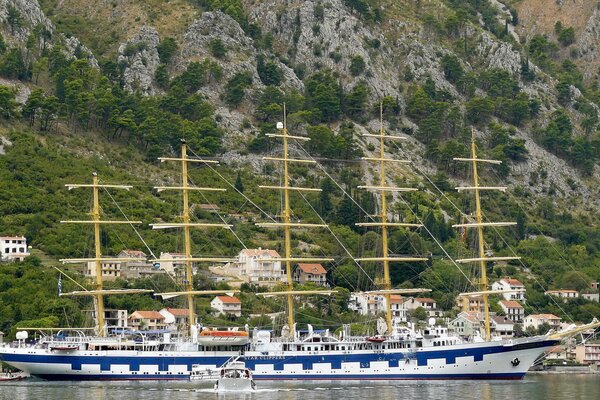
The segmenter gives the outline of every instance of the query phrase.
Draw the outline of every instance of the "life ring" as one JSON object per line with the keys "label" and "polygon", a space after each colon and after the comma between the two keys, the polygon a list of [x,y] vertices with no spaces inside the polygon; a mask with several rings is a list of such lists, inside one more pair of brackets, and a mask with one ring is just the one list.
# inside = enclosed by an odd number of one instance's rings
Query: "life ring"
{"label": "life ring", "polygon": [[520,360],[518,358],[514,358],[511,362],[512,366],[515,367],[519,365],[520,364]]}

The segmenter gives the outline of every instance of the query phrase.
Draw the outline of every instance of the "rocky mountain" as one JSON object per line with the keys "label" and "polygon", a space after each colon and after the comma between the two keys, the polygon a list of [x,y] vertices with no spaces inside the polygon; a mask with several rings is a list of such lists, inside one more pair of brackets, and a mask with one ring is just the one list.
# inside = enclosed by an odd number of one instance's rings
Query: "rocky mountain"
{"label": "rocky mountain", "polygon": [[[246,147],[258,138],[272,117],[259,118],[261,94],[268,90],[303,95],[307,114],[319,106],[307,86],[309,79],[329,70],[338,86],[340,102],[335,107],[348,108],[351,100],[357,101],[358,112],[345,110],[335,116],[301,116],[295,127],[301,134],[323,122],[338,136],[346,120],[352,121],[356,144],[369,154],[374,143],[360,138],[359,133],[378,129],[376,105],[382,98],[394,102],[394,116],[385,122],[390,134],[408,134],[408,141],[401,152],[430,174],[441,172],[458,181],[467,177],[447,170],[447,164],[434,154],[448,150],[445,143],[458,140],[464,148],[472,124],[485,152],[494,150],[493,129],[506,129],[513,145],[518,142],[524,155],[505,158],[510,170],[502,175],[514,189],[567,202],[575,197],[588,212],[598,206],[598,177],[596,133],[598,118],[597,60],[600,10],[595,3],[581,0],[548,2],[536,0],[467,2],[449,0],[413,1],[328,0],[204,1],[97,1],[81,0],[51,1],[1,0],[0,11],[5,46],[29,49],[33,36],[44,49],[36,55],[26,52],[30,70],[57,45],[68,59],[83,58],[99,73],[108,74],[127,92],[150,98],[167,94],[172,83],[200,64],[214,72],[193,90],[209,102],[215,111],[217,125],[224,130],[222,153],[237,161],[257,159]],[[436,137],[430,140],[431,121],[418,115],[416,89],[425,88],[433,105],[427,112],[440,113]],[[521,95],[535,110],[515,123],[502,109],[512,96]],[[24,104],[35,83],[5,75],[4,84],[20,87],[17,102]],[[548,137],[557,117],[568,118],[567,144]],[[247,74],[248,83],[236,103],[226,100],[233,81]],[[483,104],[487,115],[480,121],[477,99],[493,99],[495,104]],[[509,94],[494,94],[497,85],[516,85]],[[55,92],[51,77],[44,91],[48,94]],[[365,164],[362,172],[369,176],[373,173]],[[508,80],[482,84],[483,79]],[[389,176],[405,173],[392,168]],[[494,77],[483,78],[491,70]],[[138,128],[144,121],[134,121]],[[452,75],[455,68],[461,77]],[[458,122],[449,118],[458,115]]]}

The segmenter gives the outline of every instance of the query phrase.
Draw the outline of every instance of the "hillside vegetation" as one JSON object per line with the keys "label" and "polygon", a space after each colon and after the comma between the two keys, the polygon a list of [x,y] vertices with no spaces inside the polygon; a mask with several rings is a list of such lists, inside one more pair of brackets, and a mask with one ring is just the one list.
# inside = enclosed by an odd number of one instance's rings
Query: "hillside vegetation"
{"label": "hillside vegetation", "polygon": [[[450,311],[457,293],[469,287],[476,268],[464,267],[462,272],[448,259],[472,254],[473,237],[462,238],[451,226],[468,218],[474,207],[468,193],[456,193],[453,188],[470,180],[471,169],[452,160],[467,156],[473,133],[481,156],[503,160],[503,164],[480,170],[485,185],[510,184],[507,193],[485,193],[483,200],[487,220],[517,220],[517,226],[501,232],[486,232],[486,249],[498,255],[521,254],[523,261],[489,266],[491,277],[515,276],[527,284],[529,311],[546,311],[585,322],[600,313],[600,305],[579,300],[560,308],[542,293],[549,288],[585,289],[600,278],[600,242],[597,198],[600,154],[598,74],[587,69],[574,49],[581,45],[583,25],[567,19],[554,21],[551,29],[535,30],[519,14],[536,6],[535,2],[341,0],[299,1],[183,0],[110,3],[81,0],[10,1],[6,3],[0,43],[0,138],[5,155],[0,153],[0,234],[25,234],[44,261],[34,256],[22,265],[0,267],[2,298],[0,331],[22,320],[40,320],[42,324],[82,323],[84,317],[79,310],[90,305],[55,298],[55,270],[49,268],[61,257],[89,255],[92,235],[87,228],[60,224],[61,220],[86,216],[90,193],[66,190],[63,184],[88,182],[95,170],[104,182],[133,184],[131,192],[102,194],[104,215],[142,221],[138,231],[153,252],[182,250],[177,235],[149,230],[148,223],[178,219],[180,197],[152,191],[154,185],[179,182],[176,166],[158,165],[156,157],[176,154],[185,138],[193,154],[221,159],[219,168],[193,167],[191,179],[195,185],[225,187],[228,192],[195,197],[194,219],[220,222],[219,216],[201,211],[199,204],[217,204],[237,236],[227,231],[194,232],[194,254],[233,256],[245,245],[280,248],[280,233],[257,228],[254,223],[279,216],[282,202],[257,187],[280,184],[280,168],[261,159],[282,150],[266,134],[273,133],[286,105],[288,127],[296,134],[311,137],[309,144],[292,146],[293,155],[317,157],[319,167],[295,166],[291,172],[295,183],[322,188],[322,193],[293,197],[294,217],[311,222],[327,221],[332,230],[295,232],[294,253],[333,256],[336,261],[327,266],[331,285],[352,291],[376,288],[382,274],[380,265],[365,263],[358,267],[346,250],[354,257],[380,255],[380,233],[354,226],[377,212],[378,197],[355,187],[375,182],[378,169],[359,160],[377,153],[377,143],[360,135],[378,130],[380,103],[387,133],[409,138],[385,148],[391,157],[411,159],[411,167],[391,166],[387,180],[401,186],[416,186],[420,191],[390,198],[394,220],[424,223],[426,228],[413,231],[396,230],[391,234],[390,252],[431,256],[429,262],[392,265],[393,285],[430,287],[439,305]],[[318,324],[339,314],[336,324],[361,320],[344,308],[347,291],[321,308],[304,307],[300,321]],[[108,228],[102,236],[104,254],[115,254],[126,247],[147,250],[131,227]],[[114,307],[159,308],[163,305],[149,296],[133,296],[131,300],[112,299]],[[280,310],[280,303],[258,304],[248,293],[242,323],[252,314]],[[41,307],[19,292],[32,290],[25,280],[40,272],[31,282],[51,302]],[[158,279],[150,282],[115,282],[119,285],[168,289],[172,281]],[[207,301],[199,302],[200,316],[209,318]],[[215,287],[200,275],[197,287]],[[56,321],[56,307],[70,310]],[[247,214],[242,220],[228,214]]]}

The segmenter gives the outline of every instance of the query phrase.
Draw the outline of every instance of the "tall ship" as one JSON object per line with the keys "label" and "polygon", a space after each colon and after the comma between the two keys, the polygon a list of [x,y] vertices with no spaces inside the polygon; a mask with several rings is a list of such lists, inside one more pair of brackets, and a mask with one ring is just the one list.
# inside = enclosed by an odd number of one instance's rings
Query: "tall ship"
{"label": "tall ship", "polygon": [[71,222],[94,225],[96,247],[95,256],[90,259],[65,260],[70,262],[94,261],[97,269],[95,289],[65,294],[93,297],[96,311],[96,331],[94,335],[47,335],[33,344],[25,344],[24,339],[0,347],[0,359],[11,366],[43,379],[54,380],[164,380],[189,379],[192,369],[216,369],[233,360],[244,362],[256,380],[389,380],[416,379],[521,379],[541,355],[559,343],[563,338],[600,325],[597,321],[565,332],[552,332],[541,336],[504,340],[491,337],[488,306],[489,289],[486,274],[486,263],[508,259],[487,255],[484,248],[483,228],[491,226],[503,226],[509,223],[484,222],[481,211],[480,191],[502,189],[480,186],[477,171],[479,163],[499,163],[478,157],[474,138],[471,144],[471,156],[456,160],[471,163],[473,170],[473,186],[458,188],[474,192],[476,220],[455,226],[462,229],[473,229],[477,236],[477,257],[456,261],[463,263],[476,263],[479,267],[477,291],[460,294],[464,298],[482,295],[485,305],[484,320],[485,333],[480,337],[467,341],[441,330],[405,326],[395,323],[391,308],[392,295],[423,292],[427,289],[393,289],[390,277],[390,263],[427,261],[426,257],[408,257],[391,255],[388,248],[389,229],[409,229],[421,225],[393,222],[388,216],[388,196],[396,192],[408,192],[416,189],[389,186],[386,177],[386,165],[403,161],[386,158],[384,141],[402,139],[385,133],[382,117],[380,132],[366,135],[379,143],[379,154],[363,159],[379,165],[379,180],[376,185],[358,187],[379,193],[380,202],[376,221],[360,224],[366,228],[374,227],[381,229],[382,247],[378,257],[362,258],[362,262],[380,263],[383,268],[383,288],[369,293],[384,297],[386,308],[385,320],[378,324],[378,335],[353,335],[349,326],[344,326],[340,334],[312,329],[298,330],[294,317],[294,304],[297,296],[325,296],[333,294],[333,290],[297,291],[292,285],[292,268],[294,263],[328,261],[320,258],[292,255],[292,229],[321,229],[327,225],[303,223],[291,217],[290,194],[294,192],[312,192],[320,189],[293,186],[288,171],[292,163],[312,163],[316,161],[290,157],[290,141],[307,141],[307,137],[289,135],[284,110],[284,120],[270,137],[281,140],[283,152],[279,157],[264,157],[269,161],[281,163],[283,173],[282,186],[263,186],[282,193],[282,212],[279,221],[257,224],[262,227],[283,230],[284,257],[280,260],[285,266],[286,285],[283,291],[256,294],[264,296],[283,296],[287,305],[287,322],[279,334],[264,330],[199,330],[195,320],[194,297],[209,294],[225,294],[233,291],[197,291],[193,289],[192,262],[221,262],[225,259],[196,257],[192,256],[190,229],[197,227],[215,227],[229,229],[229,225],[196,223],[190,221],[189,192],[220,189],[190,186],[187,172],[189,163],[211,163],[215,161],[188,157],[186,143],[182,141],[180,157],[161,159],[181,163],[182,180],[180,187],[161,187],[157,190],[178,190],[183,192],[183,211],[179,222],[155,224],[153,229],[183,229],[185,253],[185,288],[182,292],[160,293],[164,297],[183,296],[187,302],[188,320],[185,333],[178,334],[140,331],[134,335],[107,335],[102,318],[104,295],[126,295],[132,292],[103,289],[101,268],[100,229],[103,224],[123,221],[101,221],[98,189],[129,188],[116,185],[103,185],[95,175],[92,184],[67,185],[71,188],[91,188],[93,192],[92,220]]}

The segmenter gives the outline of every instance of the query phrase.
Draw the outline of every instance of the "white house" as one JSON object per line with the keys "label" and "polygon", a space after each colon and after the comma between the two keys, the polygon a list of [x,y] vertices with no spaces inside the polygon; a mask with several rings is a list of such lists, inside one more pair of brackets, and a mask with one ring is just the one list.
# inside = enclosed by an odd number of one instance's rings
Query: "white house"
{"label": "white house", "polygon": [[600,300],[600,294],[598,293],[582,293],[581,296],[582,297],[587,300],[590,301],[594,301],[599,302]]}
{"label": "white house", "polygon": [[525,302],[525,287],[519,280],[507,277],[493,283],[491,287],[493,291],[500,290],[518,290],[516,292],[501,293],[505,300],[515,300]]}
{"label": "white house", "polygon": [[[185,284],[185,261],[181,261],[187,257],[182,253],[171,253],[167,252],[165,253],[161,252],[160,257],[161,260],[159,268],[165,271],[170,275],[175,277],[178,283]],[[195,273],[195,266],[193,266],[193,273]]]}
{"label": "white house", "polygon": [[22,261],[31,254],[28,251],[27,242],[26,238],[23,236],[0,236],[0,261]]}
{"label": "white house", "polygon": [[157,311],[135,311],[128,317],[128,323],[129,327],[133,330],[150,330],[163,329],[165,328],[164,317],[162,314]]}
{"label": "white house", "polygon": [[550,295],[558,297],[565,299],[570,299],[577,298],[579,297],[579,293],[575,290],[560,289],[558,290],[549,290],[545,292],[546,295]]}
{"label": "white house", "polygon": [[514,335],[514,323],[511,319],[504,316],[494,316],[490,318],[490,325],[491,331],[495,333],[496,336],[500,336],[502,338],[512,338]]}
{"label": "white house", "polygon": [[316,263],[299,263],[297,267],[294,271],[293,277],[294,281],[300,283],[304,283],[311,282],[321,286],[327,286],[327,281],[326,276],[327,272],[324,267],[320,264]]}
{"label": "white house", "polygon": [[482,322],[482,314],[478,312],[465,311],[458,314],[457,317],[448,324],[448,328],[462,337],[471,337],[481,332]]}
{"label": "white house", "polygon": [[[356,292],[351,294],[348,306],[349,309],[357,312],[362,315],[375,315],[381,313],[386,312],[387,308],[386,300],[385,296],[381,295],[369,294],[360,292]],[[407,321],[407,309],[405,305],[407,299],[402,297],[399,295],[390,295],[391,310],[393,319],[397,321]]]}
{"label": "white house", "polygon": [[361,315],[375,315],[385,310],[385,305],[383,302],[383,296],[358,292],[356,292],[351,294],[349,303],[348,307],[352,310],[357,312]]}
{"label": "white house", "polygon": [[413,311],[420,307],[425,309],[428,313],[429,317],[439,318],[443,316],[443,311],[437,309],[437,305],[435,300],[430,298],[415,298],[409,297],[404,300],[404,306],[408,311]]}
{"label": "white house", "polygon": [[526,316],[524,320],[523,328],[526,329],[530,327],[537,329],[545,323],[549,324],[552,329],[559,329],[560,327],[561,319],[553,314],[531,314],[533,315]]}
{"label": "white house", "polygon": [[237,317],[241,317],[241,301],[237,297],[233,296],[216,296],[211,302],[211,307],[215,314],[233,315]]}
{"label": "white house", "polygon": [[164,308],[158,311],[164,318],[163,322],[166,324],[167,328],[176,330],[177,329],[188,325],[188,310],[186,309],[168,308]]}
{"label": "white house", "polygon": [[522,323],[524,316],[524,309],[522,305],[516,301],[512,300],[502,300],[498,302],[503,311],[510,320],[517,323]]}
{"label": "white house", "polygon": [[244,249],[239,253],[235,262],[223,269],[225,273],[239,277],[242,281],[263,286],[272,286],[286,280],[285,272],[282,268],[281,258],[277,251],[268,249],[257,248],[259,249]]}

